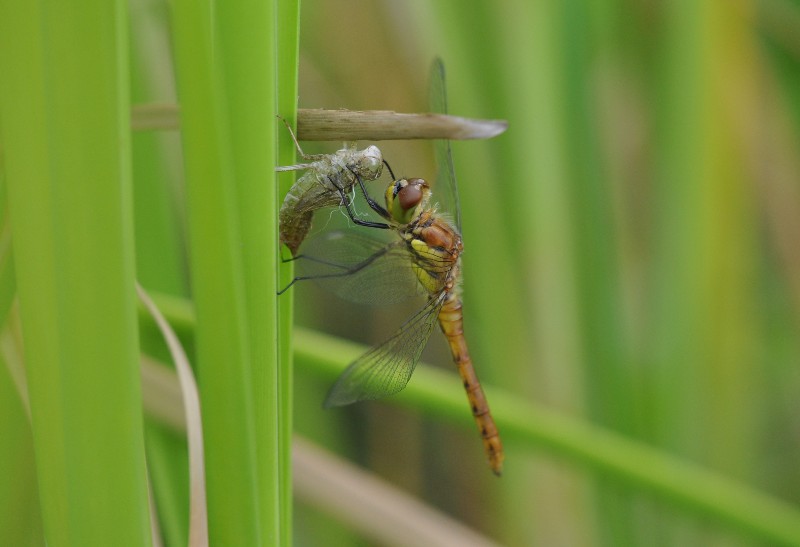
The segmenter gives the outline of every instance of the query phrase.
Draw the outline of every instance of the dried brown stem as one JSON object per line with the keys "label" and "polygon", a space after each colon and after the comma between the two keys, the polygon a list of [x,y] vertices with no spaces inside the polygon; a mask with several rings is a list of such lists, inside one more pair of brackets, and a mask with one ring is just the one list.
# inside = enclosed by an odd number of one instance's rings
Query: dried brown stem
{"label": "dried brown stem", "polygon": [[[367,111],[300,109],[298,113],[298,139],[309,141],[327,141],[437,139],[463,140],[470,139],[489,139],[502,133],[508,128],[505,120],[480,120],[440,114],[411,114],[388,111]],[[132,129],[137,130],[152,130],[179,129],[179,107],[174,104],[147,104],[134,106],[132,110]]]}
{"label": "dried brown stem", "polygon": [[439,114],[408,114],[389,111],[365,111],[302,109],[298,113],[298,137],[302,140],[371,140],[438,139],[444,138],[454,140],[491,138],[505,132],[508,122],[501,120],[479,120]]}

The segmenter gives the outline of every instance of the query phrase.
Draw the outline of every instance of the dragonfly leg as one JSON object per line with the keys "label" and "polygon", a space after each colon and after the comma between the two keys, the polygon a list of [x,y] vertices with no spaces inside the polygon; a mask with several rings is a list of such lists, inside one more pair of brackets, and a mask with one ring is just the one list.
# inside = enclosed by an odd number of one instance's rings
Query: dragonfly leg
{"label": "dragonfly leg", "polygon": [[[390,218],[388,211],[377,203],[369,194],[363,182],[363,179],[356,172],[349,168],[351,172],[355,177],[370,208],[382,217],[386,219]],[[390,167],[389,169],[390,173],[394,180],[394,175]],[[390,226],[384,225],[386,229]],[[388,163],[384,162],[388,168]]]}
{"label": "dragonfly leg", "polygon": [[[307,261],[325,265],[333,268],[337,268],[349,273],[352,267],[352,266],[345,265],[336,263],[316,257],[308,255],[300,254],[290,259],[286,260],[286,262],[293,261],[300,259],[307,260]],[[319,276],[313,276],[315,278]]]}
{"label": "dragonfly leg", "polygon": [[392,227],[388,224],[380,222],[369,221],[365,221],[357,218],[352,210],[350,201],[346,195],[342,194],[344,204],[347,211],[348,215],[353,222],[358,225],[372,228],[383,229],[388,229]]}
{"label": "dragonfly leg", "polygon": [[308,160],[319,160],[324,158],[326,156],[323,154],[305,154],[302,149],[291,126],[286,119],[279,115],[277,117],[282,121],[288,130],[293,141],[296,147],[298,153],[303,159]]}
{"label": "dragonfly leg", "polygon": [[292,262],[298,258],[300,257],[300,255],[296,256],[291,256],[288,258],[284,257],[283,252],[283,246],[281,246],[280,253],[281,264],[282,263],[287,263]]}
{"label": "dragonfly leg", "polygon": [[384,158],[383,163],[386,167],[388,170],[393,181],[396,180],[397,180],[388,162],[387,162]]}
{"label": "dragonfly leg", "polygon": [[317,258],[301,254],[295,257],[294,260],[301,259],[307,260],[340,269],[341,271],[333,273],[316,275],[301,276],[297,276],[285,287],[277,292],[277,295],[281,295],[296,283],[301,281],[323,279],[348,276],[356,273],[368,266],[394,248],[397,245],[391,244],[380,249],[359,263],[351,266],[334,263]]}
{"label": "dragonfly leg", "polygon": [[[345,207],[349,218],[357,225],[373,228],[384,229],[388,229],[392,227],[390,225],[382,222],[366,221],[357,218],[352,208],[352,203],[344,189],[340,186],[328,175],[327,178],[332,187],[337,188],[342,203]],[[367,197],[368,203],[371,199],[367,194],[360,176],[351,170],[351,172],[357,179],[364,193]],[[381,207],[381,210],[385,212]]]}

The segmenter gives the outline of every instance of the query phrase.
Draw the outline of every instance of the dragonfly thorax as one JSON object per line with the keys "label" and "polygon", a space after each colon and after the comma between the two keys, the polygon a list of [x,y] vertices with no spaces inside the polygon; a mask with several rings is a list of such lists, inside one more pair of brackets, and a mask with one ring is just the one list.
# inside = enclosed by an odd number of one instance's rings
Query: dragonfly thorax
{"label": "dragonfly thorax", "polygon": [[362,150],[358,150],[355,143],[346,143],[345,147],[339,150],[324,161],[328,162],[331,170],[345,171],[356,174],[366,180],[375,180],[381,176],[383,165],[383,160],[381,151],[377,146],[371,145]]}
{"label": "dragonfly thorax", "polygon": [[419,229],[419,235],[426,245],[439,252],[442,252],[453,260],[457,259],[463,249],[463,244],[460,236],[445,222],[441,218],[434,217],[433,222]]}
{"label": "dragonfly thorax", "polygon": [[354,157],[350,168],[358,175],[367,180],[375,180],[382,174],[383,162],[382,154],[379,148],[375,145],[371,145],[363,150],[358,152]]}
{"label": "dragonfly thorax", "polygon": [[414,272],[419,281],[429,294],[434,295],[442,291],[450,292],[457,283],[460,274],[459,261],[463,246],[461,237],[455,229],[444,219],[431,210],[424,210],[408,227],[405,236],[414,259]]}

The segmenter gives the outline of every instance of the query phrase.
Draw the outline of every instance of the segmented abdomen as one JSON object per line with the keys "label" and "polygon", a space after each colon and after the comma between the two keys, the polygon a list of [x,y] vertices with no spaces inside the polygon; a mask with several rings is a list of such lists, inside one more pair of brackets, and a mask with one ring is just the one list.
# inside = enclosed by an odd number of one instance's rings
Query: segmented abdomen
{"label": "segmented abdomen", "polygon": [[[332,182],[330,177],[313,171],[309,171],[297,180],[285,197],[279,213],[281,241],[288,246],[293,256],[297,255],[297,250],[307,235],[310,229],[314,211],[321,208],[341,205],[341,196],[338,189]],[[353,182],[345,181],[344,187],[348,189],[352,186]],[[342,183],[338,179],[336,183]]]}
{"label": "segmented abdomen", "polygon": [[452,356],[462,380],[472,412],[474,418],[482,437],[485,450],[491,469],[497,475],[501,475],[504,456],[502,445],[497,428],[490,411],[489,406],[474,369],[463,332],[463,324],[462,305],[459,297],[453,293],[449,293],[443,306],[439,313],[439,323],[451,349]]}

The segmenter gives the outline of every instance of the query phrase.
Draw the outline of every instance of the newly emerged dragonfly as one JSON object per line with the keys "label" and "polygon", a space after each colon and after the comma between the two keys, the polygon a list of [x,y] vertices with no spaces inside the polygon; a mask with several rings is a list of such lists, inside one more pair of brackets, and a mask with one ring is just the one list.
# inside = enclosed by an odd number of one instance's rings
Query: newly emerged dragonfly
{"label": "newly emerged dragonfly", "polygon": [[[457,190],[449,141],[436,141],[436,153],[438,166],[437,195],[441,202],[449,202],[451,216],[432,200],[432,191],[424,179],[400,179],[390,184],[385,193],[386,208],[372,207],[386,222],[380,228],[389,228],[391,240],[382,242],[364,232],[353,229],[335,232],[310,240],[299,257],[307,273],[294,280],[314,279],[332,289],[340,296],[358,302],[381,304],[403,301],[416,294],[427,296],[427,302],[386,341],[370,350],[350,365],[331,388],[324,403],[325,408],[380,398],[396,393],[406,386],[437,321],[447,340],[483,441],[490,467],[497,475],[501,474],[504,455],[499,434],[469,354],[463,330],[460,259],[463,250]],[[437,58],[431,69],[431,99],[434,112],[447,113],[443,65]]]}
{"label": "newly emerged dragonfly", "polygon": [[[355,143],[345,143],[345,147],[332,154],[322,154],[308,155],[303,152],[289,124],[284,120],[301,158],[309,162],[293,165],[276,167],[277,172],[285,171],[306,170],[305,174],[296,181],[287,194],[281,207],[279,215],[281,241],[287,245],[294,256],[310,230],[314,212],[322,208],[344,205],[351,219],[357,224],[370,227],[375,223],[358,219],[352,209],[349,195],[357,182],[364,195],[371,201],[362,182],[379,179],[385,164],[394,179],[391,169],[377,146],[372,145],[362,150],[358,150]],[[373,203],[369,205],[380,207]]]}

